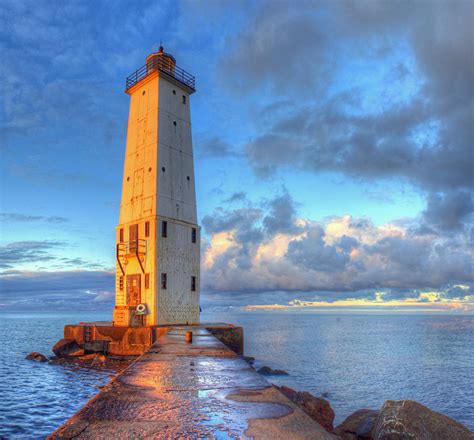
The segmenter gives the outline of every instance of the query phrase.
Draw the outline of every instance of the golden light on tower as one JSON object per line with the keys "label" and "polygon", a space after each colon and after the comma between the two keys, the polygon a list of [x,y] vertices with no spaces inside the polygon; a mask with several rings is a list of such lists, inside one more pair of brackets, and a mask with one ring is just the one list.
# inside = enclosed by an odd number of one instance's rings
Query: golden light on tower
{"label": "golden light on tower", "polygon": [[148,56],[144,66],[126,79],[126,93],[130,95],[130,104],[120,212],[120,222],[116,229],[116,302],[114,310],[114,325],[123,326],[199,323],[200,268],[200,231],[197,222],[194,171],[189,97],[196,90],[194,77],[177,66],[174,57],[168,54],[160,47],[159,51]]}

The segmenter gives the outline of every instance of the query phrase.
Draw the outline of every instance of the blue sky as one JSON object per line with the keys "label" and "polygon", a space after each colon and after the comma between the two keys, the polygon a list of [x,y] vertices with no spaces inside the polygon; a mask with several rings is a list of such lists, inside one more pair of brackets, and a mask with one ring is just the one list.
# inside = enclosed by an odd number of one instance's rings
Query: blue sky
{"label": "blue sky", "polygon": [[361,308],[471,313],[473,309],[473,119],[473,7],[471,2],[310,2],[232,2],[228,1],[178,2],[51,2],[5,1],[1,13],[0,37],[2,54],[0,123],[1,173],[1,308],[67,309],[74,300],[83,308],[111,307],[113,294],[114,228],[118,220],[129,98],[123,91],[125,77],[138,68],[162,40],[166,50],[175,56],[179,65],[197,77],[197,92],[191,99],[199,219],[203,227],[202,299],[206,307]]}

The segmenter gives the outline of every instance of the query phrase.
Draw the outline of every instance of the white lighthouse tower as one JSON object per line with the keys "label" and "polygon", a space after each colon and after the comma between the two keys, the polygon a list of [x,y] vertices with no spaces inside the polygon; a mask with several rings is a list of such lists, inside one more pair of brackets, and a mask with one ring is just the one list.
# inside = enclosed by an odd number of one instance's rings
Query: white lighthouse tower
{"label": "white lighthouse tower", "polygon": [[146,64],[126,79],[126,93],[130,95],[130,105],[119,224],[116,229],[116,302],[114,310],[114,326],[129,326],[183,324],[194,324],[199,322],[200,304],[200,230],[197,224],[194,171],[190,113],[190,96],[195,90],[195,78],[177,66],[174,57],[165,53],[162,46],[158,52],[146,57]]}

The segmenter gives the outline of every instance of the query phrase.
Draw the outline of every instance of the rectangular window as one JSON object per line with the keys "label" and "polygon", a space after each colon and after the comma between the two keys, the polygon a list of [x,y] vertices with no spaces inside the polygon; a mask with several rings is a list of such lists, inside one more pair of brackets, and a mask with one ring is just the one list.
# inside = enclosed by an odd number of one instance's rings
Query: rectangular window
{"label": "rectangular window", "polygon": [[182,103],[185,104],[186,104],[186,97],[184,94],[182,97]]}
{"label": "rectangular window", "polygon": [[196,235],[197,233],[196,228],[192,228],[192,243],[196,243]]}
{"label": "rectangular window", "polygon": [[148,289],[149,287],[149,273],[146,273],[145,276],[145,288]]}
{"label": "rectangular window", "polygon": [[161,288],[163,289],[167,289],[167,274],[165,273],[161,273]]}
{"label": "rectangular window", "polygon": [[191,291],[196,291],[196,278],[197,277],[193,276],[191,278]]}
{"label": "rectangular window", "polygon": [[145,237],[149,237],[150,233],[150,222],[148,221],[146,222],[145,223]]}
{"label": "rectangular window", "polygon": [[162,221],[162,237],[167,237],[167,221]]}
{"label": "rectangular window", "polygon": [[125,277],[121,276],[119,278],[119,290],[122,291],[123,291],[124,287],[124,278]]}
{"label": "rectangular window", "polygon": [[138,224],[134,224],[129,226],[129,252],[132,253],[136,253],[138,250]]}
{"label": "rectangular window", "polygon": [[124,242],[124,230],[122,227],[119,231],[119,242],[122,242],[120,243]]}

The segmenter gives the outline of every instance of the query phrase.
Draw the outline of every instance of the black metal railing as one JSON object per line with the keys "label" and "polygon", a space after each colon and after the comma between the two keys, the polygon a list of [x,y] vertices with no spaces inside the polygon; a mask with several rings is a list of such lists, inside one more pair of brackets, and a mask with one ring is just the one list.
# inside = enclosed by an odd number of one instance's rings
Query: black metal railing
{"label": "black metal railing", "polygon": [[147,63],[132,74],[126,78],[126,91],[153,72],[158,71],[175,79],[184,85],[195,91],[195,77],[173,63],[172,63],[168,57],[164,56],[158,56],[158,55],[151,58]]}
{"label": "black metal railing", "polygon": [[123,275],[125,275],[125,271],[122,264],[122,258],[136,257],[139,263],[143,273],[145,273],[144,268],[140,256],[146,256],[147,252],[147,240],[142,239],[138,239],[127,242],[120,242],[116,244],[116,259]]}

